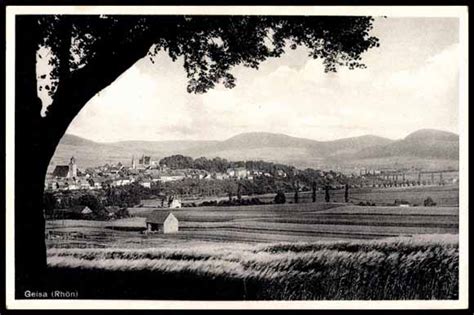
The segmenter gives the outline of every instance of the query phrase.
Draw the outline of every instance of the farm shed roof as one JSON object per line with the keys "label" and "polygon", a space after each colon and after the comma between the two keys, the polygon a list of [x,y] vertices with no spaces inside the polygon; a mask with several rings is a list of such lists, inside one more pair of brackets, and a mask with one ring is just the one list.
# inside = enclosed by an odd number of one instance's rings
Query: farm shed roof
{"label": "farm shed roof", "polygon": [[91,213],[92,211],[89,207],[82,205],[76,205],[70,208],[69,209],[70,212],[81,213]]}
{"label": "farm shed roof", "polygon": [[149,223],[162,224],[166,220],[169,215],[173,215],[174,214],[168,211],[161,211],[157,210],[152,213],[147,217],[146,222]]}

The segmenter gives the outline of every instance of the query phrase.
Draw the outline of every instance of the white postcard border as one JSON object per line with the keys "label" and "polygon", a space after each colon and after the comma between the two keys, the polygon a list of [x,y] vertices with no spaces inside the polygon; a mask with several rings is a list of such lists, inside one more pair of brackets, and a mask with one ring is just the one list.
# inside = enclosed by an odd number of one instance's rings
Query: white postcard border
{"label": "white postcard border", "polygon": [[[325,6],[321,7],[313,6],[150,6],[143,7],[132,6],[6,6],[6,13],[6,139],[6,245],[6,309],[464,309],[468,307],[468,101],[468,8],[463,6],[399,6],[395,7],[383,6]],[[460,180],[459,251],[460,255],[459,276],[459,300],[387,301],[160,301],[138,300],[81,300],[15,299],[14,258],[14,185],[15,93],[15,15],[24,14],[155,14],[159,15],[182,14],[209,15],[225,14],[246,15],[364,15],[398,17],[458,17],[460,22],[460,84],[459,125],[460,147]]]}

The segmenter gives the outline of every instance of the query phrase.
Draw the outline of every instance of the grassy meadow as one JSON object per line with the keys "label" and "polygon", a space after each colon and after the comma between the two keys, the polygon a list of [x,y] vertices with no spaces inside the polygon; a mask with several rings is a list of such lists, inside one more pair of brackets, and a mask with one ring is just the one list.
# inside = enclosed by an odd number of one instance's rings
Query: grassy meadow
{"label": "grassy meadow", "polygon": [[[456,235],[420,235],[413,237],[398,237],[381,240],[298,243],[260,244],[256,245],[196,244],[191,242],[180,246],[148,249],[88,248],[50,249],[48,253],[48,264],[54,270],[66,276],[63,285],[74,284],[79,278],[82,283],[94,280],[99,273],[102,281],[106,281],[115,294],[127,296],[129,287],[125,289],[123,279],[130,278],[142,294],[151,298],[167,298],[171,299],[189,297],[213,299],[311,300],[342,299],[380,300],[385,299],[456,299],[458,295],[458,240]],[[203,292],[203,284],[220,290]],[[89,292],[96,298],[103,296],[104,292]],[[185,285],[194,284],[185,288],[175,283]],[[135,291],[129,294],[139,294]]]}

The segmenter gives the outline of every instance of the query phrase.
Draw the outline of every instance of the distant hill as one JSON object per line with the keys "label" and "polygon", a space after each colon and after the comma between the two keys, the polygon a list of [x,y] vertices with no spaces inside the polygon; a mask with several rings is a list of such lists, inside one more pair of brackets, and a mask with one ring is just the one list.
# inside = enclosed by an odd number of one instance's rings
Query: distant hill
{"label": "distant hill", "polygon": [[292,137],[287,135],[281,134],[261,132],[253,132],[249,133],[243,133],[221,142],[214,144],[221,149],[230,149],[238,147],[243,149],[269,147],[275,148],[278,147],[305,148],[313,148],[328,150],[344,150],[350,148],[358,148],[391,143],[393,140],[376,136],[369,135],[357,137],[341,139],[332,141],[319,141],[302,138]]}
{"label": "distant hill", "polygon": [[430,142],[443,141],[453,141],[458,142],[459,138],[460,137],[456,134],[451,132],[436,130],[437,129],[422,129],[412,133],[407,136],[406,136],[404,140],[409,141],[426,141]]}
{"label": "distant hill", "polygon": [[251,148],[272,147],[305,147],[317,145],[322,142],[308,139],[292,137],[284,134],[271,133],[263,132],[251,132],[247,133],[243,133],[230,138],[217,144],[221,149],[226,149],[239,147],[245,149]]}
{"label": "distant hill", "polygon": [[433,159],[450,159],[459,160],[459,137],[455,133],[429,129],[423,129],[410,134],[403,139],[384,145],[373,146],[360,151],[353,157],[364,158],[376,158],[402,156],[406,156]]}
{"label": "distant hill", "polygon": [[100,165],[111,162],[115,163],[120,161],[126,165],[131,163],[132,155],[137,158],[143,154],[151,155],[154,161],[173,154],[182,154],[196,158],[202,156],[210,158],[217,157],[225,158],[229,160],[262,160],[292,165],[302,168],[309,167],[325,169],[340,167],[365,167],[412,166],[435,167],[440,163],[451,166],[456,166],[458,162],[459,136],[453,133],[436,130],[424,129],[412,133],[399,141],[371,135],[341,139],[332,141],[319,141],[280,134],[261,132],[243,133],[222,141],[125,141],[109,143],[99,143],[76,136],[67,134],[62,138],[51,163],[51,169],[57,164],[66,164],[71,156],[75,156],[81,168]]}
{"label": "distant hill", "polygon": [[294,165],[298,167],[318,167],[326,164],[326,158],[344,153],[353,153],[357,152],[362,148],[378,145],[383,145],[393,142],[393,140],[375,136],[365,136],[335,140],[336,141],[318,141],[309,139],[293,137],[287,135],[262,132],[253,132],[240,134],[223,141],[214,143],[211,145],[193,148],[185,151],[185,154],[194,157],[204,156],[209,157],[221,157],[230,160],[262,160]]}
{"label": "distant hill", "polygon": [[69,134],[65,134],[61,140],[61,145],[80,146],[93,146],[100,145],[100,144],[93,141],[82,138],[78,136]]}

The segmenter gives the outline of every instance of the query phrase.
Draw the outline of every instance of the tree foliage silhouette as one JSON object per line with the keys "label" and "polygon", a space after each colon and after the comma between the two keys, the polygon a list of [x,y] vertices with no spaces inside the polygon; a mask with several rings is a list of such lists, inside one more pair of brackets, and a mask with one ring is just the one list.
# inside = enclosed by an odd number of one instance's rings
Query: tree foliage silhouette
{"label": "tree foliage silhouette", "polygon": [[[44,221],[41,206],[46,171],[57,145],[73,119],[91,98],[110,84],[137,61],[145,56],[152,61],[157,52],[164,51],[175,61],[181,58],[188,79],[187,92],[192,93],[203,93],[221,83],[228,88],[235,87],[236,80],[231,71],[234,66],[241,65],[257,69],[263,60],[281,56],[288,45],[292,50],[299,46],[306,46],[309,50],[309,57],[323,60],[325,71],[333,72],[343,65],[351,69],[364,67],[361,58],[362,53],[378,45],[378,39],[369,35],[374,20],[370,17],[268,16],[122,16],[86,15],[22,15],[16,17],[16,80],[15,84],[16,128],[16,154],[16,219],[15,233],[16,241],[16,264],[17,276],[27,281],[33,281],[32,276],[40,274],[46,265],[46,253],[44,239]],[[41,116],[42,103],[38,96],[36,66],[37,58],[47,58],[52,68],[48,81],[39,80],[39,89],[46,89],[53,101],[47,108],[45,116]],[[35,169],[23,167],[31,157],[35,157]],[[40,46],[50,51],[48,56],[39,55]]]}
{"label": "tree foliage silhouette", "polygon": [[349,185],[347,184],[345,184],[344,197],[344,202],[348,203],[349,201]]}
{"label": "tree foliage silhouette", "polygon": [[327,185],[325,187],[325,202],[330,202],[330,192],[329,194],[330,187],[331,186]]}
{"label": "tree foliage silhouette", "polygon": [[279,204],[284,204],[286,201],[286,197],[283,191],[278,191],[275,197],[274,198],[274,203]]}
{"label": "tree foliage silhouette", "polygon": [[313,181],[312,184],[312,202],[316,202],[317,196],[317,185],[316,181]]}

